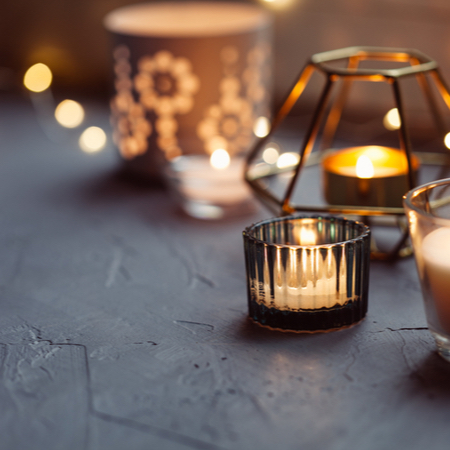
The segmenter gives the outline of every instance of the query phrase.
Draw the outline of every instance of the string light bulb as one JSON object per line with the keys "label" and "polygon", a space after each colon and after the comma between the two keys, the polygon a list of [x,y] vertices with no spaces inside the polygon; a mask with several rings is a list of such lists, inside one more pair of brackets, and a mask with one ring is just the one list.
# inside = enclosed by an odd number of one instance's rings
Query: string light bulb
{"label": "string light bulb", "polygon": [[66,99],[59,103],[55,110],[55,117],[59,124],[67,128],[75,128],[83,122],[85,114],[83,107],[77,102],[73,100]]}
{"label": "string light bulb", "polygon": [[392,108],[392,109],[388,111],[384,117],[383,122],[383,124],[387,130],[398,130],[401,126],[401,121],[399,113],[397,108]]}
{"label": "string light bulb", "polygon": [[37,63],[30,67],[26,72],[24,76],[23,82],[25,87],[29,90],[36,93],[44,91],[49,88],[52,82],[53,75],[49,67],[42,63]]}
{"label": "string light bulb", "polygon": [[86,129],[81,135],[79,141],[80,148],[87,153],[95,153],[101,150],[105,147],[107,140],[105,132],[99,127],[92,126]]}

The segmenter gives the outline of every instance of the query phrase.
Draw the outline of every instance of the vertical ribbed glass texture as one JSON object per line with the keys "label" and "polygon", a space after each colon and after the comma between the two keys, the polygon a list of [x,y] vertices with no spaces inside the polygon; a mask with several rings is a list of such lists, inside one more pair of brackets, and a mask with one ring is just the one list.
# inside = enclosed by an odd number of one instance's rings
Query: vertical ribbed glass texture
{"label": "vertical ribbed glass texture", "polygon": [[435,339],[439,353],[450,362],[450,179],[436,181],[416,188],[407,193],[404,199],[405,212],[408,218],[410,233],[413,246],[416,264],[421,284],[428,327]]}
{"label": "vertical ribbed glass texture", "polygon": [[327,331],[347,327],[363,319],[367,311],[370,247],[370,230],[364,224],[338,217],[325,217],[296,215],[262,221],[244,230],[244,245],[246,262],[249,315],[256,322],[262,325],[277,329],[308,332]]}

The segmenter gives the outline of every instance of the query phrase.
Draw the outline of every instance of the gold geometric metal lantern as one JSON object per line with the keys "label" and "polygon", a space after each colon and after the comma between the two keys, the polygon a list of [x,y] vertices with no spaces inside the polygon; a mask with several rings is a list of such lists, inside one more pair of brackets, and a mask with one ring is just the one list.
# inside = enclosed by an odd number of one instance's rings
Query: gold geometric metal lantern
{"label": "gold geometric metal lantern", "polygon": [[[401,202],[401,196],[416,185],[416,176],[419,164],[417,157],[412,151],[404,106],[401,82],[407,78],[415,78],[424,95],[433,120],[444,140],[446,128],[432,91],[434,86],[450,110],[450,92],[434,60],[417,50],[370,47],[351,47],[313,55],[302,70],[297,81],[274,118],[268,135],[259,140],[248,156],[245,169],[245,178],[259,199],[276,214],[286,215],[298,211],[359,216],[368,222],[372,216],[391,216],[399,220],[402,236],[391,251],[382,253],[375,251],[373,256],[382,260],[410,254],[412,249],[406,244],[408,236],[406,226],[403,222],[404,211]],[[292,203],[293,194],[301,172],[307,162],[320,133],[322,148],[330,148],[340,121],[342,112],[354,81],[386,83],[391,91],[399,119],[398,136],[400,148],[353,148],[327,159],[322,158],[322,165],[327,176],[325,184],[333,185],[328,190],[329,204],[324,206],[298,205]],[[292,169],[292,175],[282,196],[277,196],[270,188],[269,178],[280,173],[280,169],[276,167],[257,170],[253,163],[275,131],[288,115],[304,91],[314,71],[324,75],[325,82],[299,150],[299,160]],[[354,169],[345,166],[356,166],[356,156],[368,152],[383,153],[396,162],[391,162],[393,174],[371,179],[347,174]],[[386,66],[393,62],[398,67],[375,69],[361,67],[362,61],[384,61]],[[385,166],[379,173],[389,172]],[[341,166],[337,173],[332,166]],[[449,164],[445,154],[444,164]],[[356,192],[356,197],[351,196]]]}

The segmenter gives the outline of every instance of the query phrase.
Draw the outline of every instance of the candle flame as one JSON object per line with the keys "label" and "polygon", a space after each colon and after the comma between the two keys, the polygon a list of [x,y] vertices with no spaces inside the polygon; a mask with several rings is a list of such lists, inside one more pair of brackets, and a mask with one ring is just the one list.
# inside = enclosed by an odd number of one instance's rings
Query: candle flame
{"label": "candle flame", "polygon": [[314,230],[306,228],[301,228],[300,233],[300,245],[315,245],[317,241],[317,236]]}
{"label": "candle flame", "polygon": [[101,151],[106,145],[107,139],[105,132],[99,127],[92,126],[83,131],[79,139],[79,144],[81,149],[86,153],[93,153]]}
{"label": "candle flame", "polygon": [[210,163],[213,168],[218,170],[222,170],[226,168],[230,165],[230,157],[228,153],[225,149],[216,149],[211,155],[210,159]]}
{"label": "candle flame", "polygon": [[358,178],[368,179],[373,177],[374,175],[374,168],[373,164],[371,160],[368,156],[364,155],[362,155],[358,158],[356,166],[356,174]]}

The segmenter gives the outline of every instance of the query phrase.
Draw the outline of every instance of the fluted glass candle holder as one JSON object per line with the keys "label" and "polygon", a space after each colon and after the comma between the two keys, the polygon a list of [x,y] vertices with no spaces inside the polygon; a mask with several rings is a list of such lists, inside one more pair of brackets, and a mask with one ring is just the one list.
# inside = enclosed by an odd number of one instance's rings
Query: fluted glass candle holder
{"label": "fluted glass candle holder", "polygon": [[253,225],[243,230],[246,265],[249,315],[252,320],[263,326],[287,331],[306,332],[332,331],[351,326],[361,321],[366,316],[368,301],[370,243],[370,229],[362,223],[338,217],[306,216],[295,215],[266,220]]}

